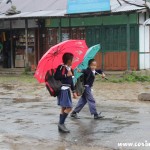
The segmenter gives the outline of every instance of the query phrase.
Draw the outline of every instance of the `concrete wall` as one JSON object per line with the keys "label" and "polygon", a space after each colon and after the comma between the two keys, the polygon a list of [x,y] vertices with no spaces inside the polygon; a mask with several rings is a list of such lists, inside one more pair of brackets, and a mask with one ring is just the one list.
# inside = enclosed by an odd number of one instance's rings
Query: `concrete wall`
{"label": "concrete wall", "polygon": [[142,13],[140,13],[139,16],[139,44],[140,48],[139,53],[139,67],[140,71],[142,69],[150,69],[150,27],[148,26],[144,26],[143,24],[146,20],[147,19],[149,18],[149,14],[147,13],[148,14]]}

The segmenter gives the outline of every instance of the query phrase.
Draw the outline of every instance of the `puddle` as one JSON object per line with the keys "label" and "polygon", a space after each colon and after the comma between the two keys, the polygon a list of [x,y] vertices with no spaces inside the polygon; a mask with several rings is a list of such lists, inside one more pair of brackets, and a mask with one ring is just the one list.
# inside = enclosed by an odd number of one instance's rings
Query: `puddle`
{"label": "puddle", "polygon": [[[82,118],[78,120],[73,119],[69,116],[66,121],[66,126],[70,129],[71,133],[66,135],[58,132],[57,124],[58,124],[60,109],[57,105],[56,98],[50,97],[48,92],[43,88],[45,87],[38,84],[27,85],[18,82],[17,83],[7,84],[5,83],[0,85],[0,109],[0,135],[4,135],[4,142],[0,143],[0,150],[3,149],[2,143],[6,146],[6,150],[71,150],[106,150],[107,146],[117,150],[116,143],[125,137],[127,137],[129,141],[137,141],[142,140],[149,139],[150,135],[148,131],[150,125],[149,121],[150,111],[149,109],[150,103],[140,102],[136,102],[137,94],[144,91],[143,86],[127,84],[124,85],[107,83],[101,83],[101,88],[98,82],[96,85],[97,89],[95,89],[98,110],[102,111],[105,117],[103,119],[95,121],[89,112],[88,105],[83,109],[79,115]],[[78,100],[73,102],[75,107]],[[9,148],[7,148],[7,143],[12,146]]]}
{"label": "puddle", "polygon": [[5,95],[12,94],[14,93],[8,93],[0,92],[0,95]]}
{"label": "puddle", "polygon": [[[33,105],[29,107],[26,109],[37,108],[41,108],[41,105]],[[24,108],[23,105],[22,107]],[[20,106],[20,108],[21,108],[21,107]]]}
{"label": "puddle", "polygon": [[13,99],[6,97],[8,98],[0,98],[0,100],[7,101],[9,101]]}
{"label": "puddle", "polygon": [[127,112],[132,114],[136,114],[140,112],[137,111],[133,109],[135,108],[129,107],[114,107],[114,109],[120,112]]}
{"label": "puddle", "polygon": [[134,124],[138,124],[140,122],[136,121],[132,121],[122,120],[117,120],[112,122],[119,125],[127,125],[128,126]]}
{"label": "puddle", "polygon": [[12,85],[7,85],[3,84],[2,87],[7,90],[13,90],[14,88],[14,86]]}
{"label": "puddle", "polygon": [[56,114],[53,113],[47,113],[43,114],[43,116],[51,116]]}
{"label": "puddle", "polygon": [[22,119],[18,119],[13,123],[24,124],[30,124],[34,122],[31,121],[26,120],[28,121],[26,121]]}
{"label": "puddle", "polygon": [[40,102],[40,99],[34,99],[20,98],[14,98],[13,101],[13,103],[23,103],[36,102]]}

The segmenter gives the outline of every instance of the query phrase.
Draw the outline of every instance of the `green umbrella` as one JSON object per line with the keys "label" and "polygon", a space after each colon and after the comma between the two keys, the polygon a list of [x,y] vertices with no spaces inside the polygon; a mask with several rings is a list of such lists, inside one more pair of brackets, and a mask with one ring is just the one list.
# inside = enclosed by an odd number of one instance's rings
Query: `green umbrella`
{"label": "green umbrella", "polygon": [[77,70],[77,68],[81,70],[85,69],[89,66],[88,65],[89,60],[94,58],[100,49],[100,47],[101,49],[100,44],[93,46],[89,48],[86,54],[82,63],[78,65],[78,67],[74,70],[74,74],[75,78],[74,77],[74,82],[76,82],[78,78],[83,74],[81,72],[80,74]]}

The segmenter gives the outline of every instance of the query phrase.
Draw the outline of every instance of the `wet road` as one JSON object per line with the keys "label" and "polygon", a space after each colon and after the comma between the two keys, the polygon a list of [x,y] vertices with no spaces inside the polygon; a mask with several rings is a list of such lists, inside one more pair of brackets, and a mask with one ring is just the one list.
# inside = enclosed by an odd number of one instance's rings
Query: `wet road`
{"label": "wet road", "polygon": [[[80,114],[81,119],[77,120],[69,118],[67,120],[67,125],[71,132],[70,134],[60,134],[57,129],[58,118],[59,114],[59,108],[56,104],[56,98],[50,98],[47,92],[43,86],[36,85],[27,85],[19,84],[13,83],[15,84],[1,84],[0,87],[0,150],[80,150],[124,150],[128,149],[135,150],[149,150],[150,146],[137,146],[119,147],[117,143],[143,143],[145,142],[150,143],[150,103],[146,102],[140,102],[136,100],[132,101],[128,100],[119,100],[119,97],[115,100],[109,99],[105,99],[101,97],[98,91],[95,91],[96,99],[98,106],[98,110],[103,112],[104,119],[95,121],[90,115],[87,105]],[[75,105],[77,101],[75,99],[74,104]]]}

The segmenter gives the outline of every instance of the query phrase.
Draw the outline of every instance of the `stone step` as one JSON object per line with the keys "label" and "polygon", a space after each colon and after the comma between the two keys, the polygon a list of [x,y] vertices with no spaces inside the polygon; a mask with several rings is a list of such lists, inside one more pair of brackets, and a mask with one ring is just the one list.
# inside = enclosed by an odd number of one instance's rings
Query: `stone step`
{"label": "stone step", "polygon": [[19,75],[23,73],[24,72],[24,68],[7,68],[9,69],[4,68],[0,68],[0,74],[3,75]]}

